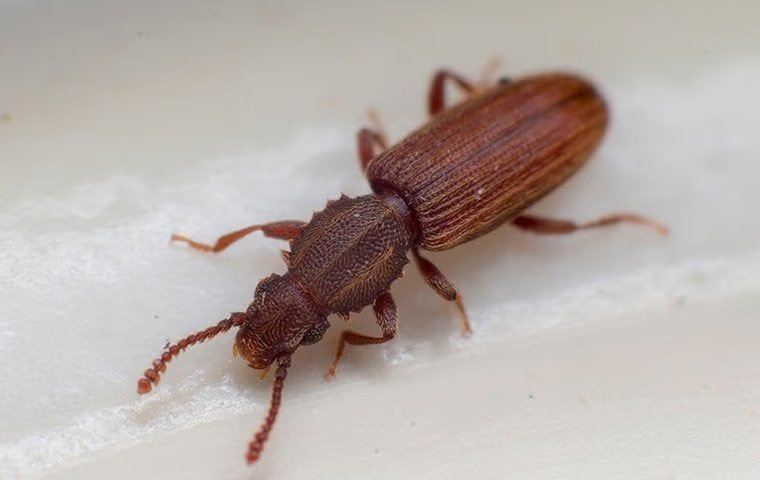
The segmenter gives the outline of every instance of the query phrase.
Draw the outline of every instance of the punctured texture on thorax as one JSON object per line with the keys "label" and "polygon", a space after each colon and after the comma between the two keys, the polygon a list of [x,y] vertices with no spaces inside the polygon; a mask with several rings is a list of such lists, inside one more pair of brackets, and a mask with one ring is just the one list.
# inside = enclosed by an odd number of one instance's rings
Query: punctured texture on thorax
{"label": "punctured texture on thorax", "polygon": [[338,200],[329,202],[325,210],[317,213],[291,244],[290,271],[310,292],[318,302],[336,313],[357,312],[374,301],[379,294],[387,290],[392,282],[401,276],[404,265],[408,263],[407,252],[411,245],[404,223],[397,210],[377,195],[369,195],[353,199],[343,196]]}
{"label": "punctured texture on thorax", "polygon": [[420,231],[419,245],[429,250],[447,249],[487,233],[512,218],[559,185],[585,162],[602,137],[607,123],[607,111],[603,100],[590,83],[572,75],[548,74],[523,79],[490,89],[439,114],[427,124],[372,161],[368,169],[368,176],[375,191],[393,190],[405,200],[418,224]]}

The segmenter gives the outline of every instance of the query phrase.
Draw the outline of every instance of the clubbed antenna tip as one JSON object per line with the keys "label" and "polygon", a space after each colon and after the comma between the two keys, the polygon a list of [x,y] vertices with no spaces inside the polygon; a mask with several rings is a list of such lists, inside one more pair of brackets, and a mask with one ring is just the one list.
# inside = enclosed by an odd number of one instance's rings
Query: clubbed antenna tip
{"label": "clubbed antenna tip", "polygon": [[153,366],[145,371],[143,377],[138,380],[137,385],[137,390],[138,394],[142,395],[151,391],[154,385],[157,385],[161,378],[161,374],[165,371],[169,362],[181,352],[187,348],[197,343],[201,343],[221,333],[227,332],[233,327],[238,327],[242,325],[246,318],[245,314],[241,313],[234,313],[227,319],[221,321],[216,325],[191,335],[168,347],[161,357],[153,361]]}

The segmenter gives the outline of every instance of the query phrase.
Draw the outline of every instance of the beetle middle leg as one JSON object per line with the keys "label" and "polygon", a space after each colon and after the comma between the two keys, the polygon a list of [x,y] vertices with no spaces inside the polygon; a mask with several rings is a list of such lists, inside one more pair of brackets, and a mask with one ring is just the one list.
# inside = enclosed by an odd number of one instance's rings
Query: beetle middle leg
{"label": "beetle middle leg", "polygon": [[428,107],[429,115],[433,116],[446,108],[445,93],[445,88],[447,81],[452,82],[467,94],[472,94],[475,90],[474,84],[458,73],[445,69],[441,69],[434,74],[428,94]]}
{"label": "beetle middle leg", "polygon": [[218,238],[213,245],[198,242],[182,235],[173,234],[170,240],[187,243],[191,248],[205,252],[217,253],[224,250],[234,243],[253,232],[260,231],[267,237],[285,240],[292,240],[296,238],[300,232],[301,228],[307,224],[305,222],[293,220],[288,220],[264,224],[254,225],[229,233]]}
{"label": "beetle middle leg", "polygon": [[384,292],[378,296],[373,305],[378,325],[381,329],[382,333],[382,337],[373,337],[360,334],[349,330],[342,332],[337,350],[332,363],[327,372],[327,376],[334,376],[336,370],[345,350],[346,344],[355,345],[368,345],[384,343],[395,337],[398,327],[398,318],[395,303],[389,292]]}
{"label": "beetle middle leg", "polygon": [[387,147],[384,136],[376,131],[366,128],[362,128],[357,135],[357,147],[359,155],[362,172],[365,172],[371,160],[380,153],[388,148]]}
{"label": "beetle middle leg", "polygon": [[382,126],[378,115],[375,110],[368,110],[367,115],[372,128],[362,128],[357,134],[357,148],[362,172],[366,172],[368,166],[371,160],[388,148],[389,142],[385,130]]}
{"label": "beetle middle leg", "polygon": [[610,226],[622,223],[630,223],[652,228],[662,235],[667,235],[669,231],[667,227],[655,221],[637,214],[625,213],[623,214],[612,214],[601,217],[595,220],[580,224],[569,220],[552,219],[526,215],[519,216],[512,220],[512,224],[518,228],[540,234],[568,234],[579,230]]}
{"label": "beetle middle leg", "polygon": [[440,296],[446,300],[454,302],[460,314],[463,325],[463,333],[467,335],[473,332],[472,331],[463,303],[461,295],[446,277],[440,271],[433,263],[420,255],[417,249],[412,249],[413,256],[420,271],[429,286],[435,290]]}

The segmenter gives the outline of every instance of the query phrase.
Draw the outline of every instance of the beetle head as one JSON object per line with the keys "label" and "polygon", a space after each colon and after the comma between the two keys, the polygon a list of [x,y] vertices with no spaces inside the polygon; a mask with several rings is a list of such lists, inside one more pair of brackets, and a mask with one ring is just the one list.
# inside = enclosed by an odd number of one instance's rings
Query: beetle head
{"label": "beetle head", "polygon": [[299,345],[314,343],[320,339],[329,326],[325,312],[315,305],[313,300],[289,274],[282,276],[274,274],[260,282],[256,290],[254,300],[245,313],[239,312],[232,313],[229,318],[167,346],[162,354],[137,382],[138,394],[148,393],[159,382],[169,363],[181,352],[193,345],[204,342],[235,327],[239,327],[232,352],[241,354],[251,367],[264,370],[276,361],[277,369],[273,385],[269,412],[248,448],[246,458],[249,464],[255,462],[260,456],[265,443],[273,426],[279,410],[284,383],[291,360],[291,355]]}
{"label": "beetle head", "polygon": [[292,354],[299,345],[314,343],[320,339],[329,326],[326,316],[314,303],[292,277],[288,274],[281,276],[274,274],[260,281],[256,289],[254,299],[246,313],[247,318],[238,331],[233,352],[242,356],[251,367],[258,369],[268,368],[278,357]]}

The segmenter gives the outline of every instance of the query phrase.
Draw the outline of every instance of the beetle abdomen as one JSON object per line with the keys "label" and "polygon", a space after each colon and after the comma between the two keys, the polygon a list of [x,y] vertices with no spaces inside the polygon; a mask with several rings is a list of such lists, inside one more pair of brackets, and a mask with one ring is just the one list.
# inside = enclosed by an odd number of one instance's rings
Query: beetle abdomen
{"label": "beetle abdomen", "polygon": [[394,207],[379,196],[369,195],[351,199],[344,196],[337,200],[329,203],[326,209],[316,214],[291,245],[290,272],[306,286],[319,303],[337,313],[346,313],[360,310],[374,301],[379,294],[387,290],[392,282],[400,276],[404,265],[408,263],[407,254],[411,240],[402,218]]}
{"label": "beetle abdomen", "polygon": [[586,161],[603,136],[607,121],[607,111],[603,100],[591,84],[580,78],[563,73],[530,77],[490,89],[439,114],[427,124],[373,160],[368,167],[368,177],[375,191],[393,190],[403,198],[413,213],[419,228],[418,244],[429,250],[444,250],[485,234],[512,218],[559,185]]}

